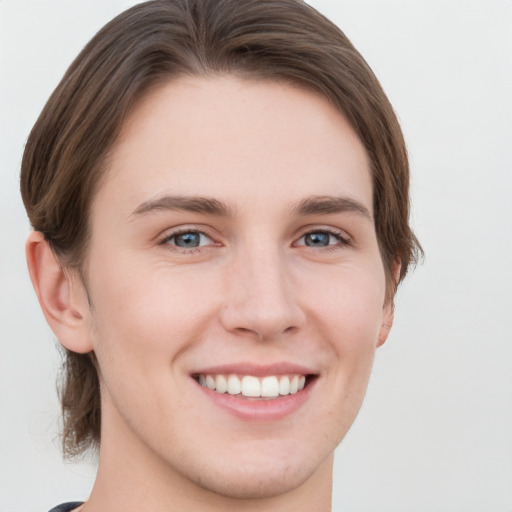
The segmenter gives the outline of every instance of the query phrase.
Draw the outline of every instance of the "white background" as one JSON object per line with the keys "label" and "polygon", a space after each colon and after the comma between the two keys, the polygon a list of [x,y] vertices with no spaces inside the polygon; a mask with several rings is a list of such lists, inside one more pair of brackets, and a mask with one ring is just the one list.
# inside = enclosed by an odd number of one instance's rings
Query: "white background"
{"label": "white background", "polygon": [[[379,350],[367,397],[356,423],[338,450],[335,470],[333,510],[353,512],[512,512],[512,99],[512,0],[347,0],[311,2],[342,28],[376,72],[399,115],[409,146],[412,165],[413,224],[426,252],[426,263],[407,279],[397,298],[396,322],[389,341]],[[75,55],[103,23],[134,2],[123,0],[0,0],[0,511],[44,511],[64,500],[86,498],[95,472],[93,465],[63,463],[59,450],[55,380],[59,361],[51,334],[39,309],[25,269],[23,243],[29,229],[18,191],[19,168],[24,142],[44,103]]]}

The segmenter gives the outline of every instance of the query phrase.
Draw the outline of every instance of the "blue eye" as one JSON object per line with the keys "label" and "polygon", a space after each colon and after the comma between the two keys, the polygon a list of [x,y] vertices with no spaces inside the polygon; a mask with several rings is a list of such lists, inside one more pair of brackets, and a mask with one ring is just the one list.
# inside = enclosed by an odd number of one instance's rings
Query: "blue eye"
{"label": "blue eye", "polygon": [[172,235],[164,240],[164,243],[170,245],[178,247],[182,249],[192,249],[211,244],[212,242],[211,238],[205,234],[201,232],[197,231],[184,231],[186,232],[177,233]]}
{"label": "blue eye", "polygon": [[328,231],[323,231],[322,230],[309,232],[302,236],[298,243],[300,245],[315,248],[322,248],[331,247],[339,245],[346,245],[348,242],[337,233],[332,233]]}
{"label": "blue eye", "polygon": [[319,232],[314,233],[310,233],[305,236],[304,241],[306,246],[313,247],[325,247],[330,245],[330,239],[333,238],[331,234]]}

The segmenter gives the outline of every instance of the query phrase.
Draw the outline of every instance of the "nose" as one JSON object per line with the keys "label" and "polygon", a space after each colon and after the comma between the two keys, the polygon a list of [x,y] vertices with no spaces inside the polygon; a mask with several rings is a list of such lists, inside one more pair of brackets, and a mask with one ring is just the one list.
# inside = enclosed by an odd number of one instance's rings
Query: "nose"
{"label": "nose", "polygon": [[305,323],[305,314],[298,301],[297,290],[285,257],[276,250],[260,248],[240,254],[230,266],[226,280],[226,293],[221,314],[221,321],[225,329],[238,335],[253,337],[259,340],[276,340],[297,331]]}

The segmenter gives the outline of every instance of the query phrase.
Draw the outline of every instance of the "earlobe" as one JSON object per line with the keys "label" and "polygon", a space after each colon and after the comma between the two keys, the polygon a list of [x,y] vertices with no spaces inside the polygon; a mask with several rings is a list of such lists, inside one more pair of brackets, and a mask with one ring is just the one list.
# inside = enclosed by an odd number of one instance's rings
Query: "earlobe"
{"label": "earlobe", "polygon": [[384,311],[384,315],[383,322],[380,329],[377,344],[377,348],[384,344],[387,339],[393,324],[394,316],[394,306],[392,302],[386,306]]}
{"label": "earlobe", "polygon": [[62,345],[69,350],[81,353],[89,352],[93,349],[89,333],[87,318],[89,308],[85,292],[78,276],[64,270],[42,233],[34,230],[29,236],[26,243],[26,256],[30,277],[46,320]]}
{"label": "earlobe", "polygon": [[[384,344],[388,337],[393,324],[394,318],[394,305],[393,298],[391,295],[386,301],[383,311],[383,321],[380,329],[377,344],[377,348]],[[401,267],[400,261],[397,260],[393,266],[394,291],[395,291],[400,279],[400,275]]]}

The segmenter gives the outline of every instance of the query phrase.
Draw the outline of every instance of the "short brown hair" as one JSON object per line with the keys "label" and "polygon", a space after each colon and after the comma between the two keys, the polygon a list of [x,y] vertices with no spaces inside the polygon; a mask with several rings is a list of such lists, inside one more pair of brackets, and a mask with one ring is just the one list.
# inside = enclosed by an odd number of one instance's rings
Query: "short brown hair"
{"label": "short brown hair", "polygon": [[[332,23],[301,0],[155,0],[140,4],[120,14],[96,34],[71,65],[48,101],[28,138],[21,168],[21,193],[33,228],[41,232],[63,265],[80,270],[87,252],[89,208],[108,163],[108,154],[127,116],[141,96],[151,88],[183,75],[231,74],[248,79],[281,80],[317,91],[342,111],[366,148],[371,164],[375,226],[387,280],[387,298],[391,301],[397,284],[392,273],[396,263],[400,263],[400,282],[422,251],[409,226],[409,171],[406,147],[398,121],[390,104],[373,72],[344,34]],[[74,455],[99,442],[101,418],[99,383],[94,354],[78,354],[66,351],[61,395],[64,423],[63,438],[65,453]]]}

